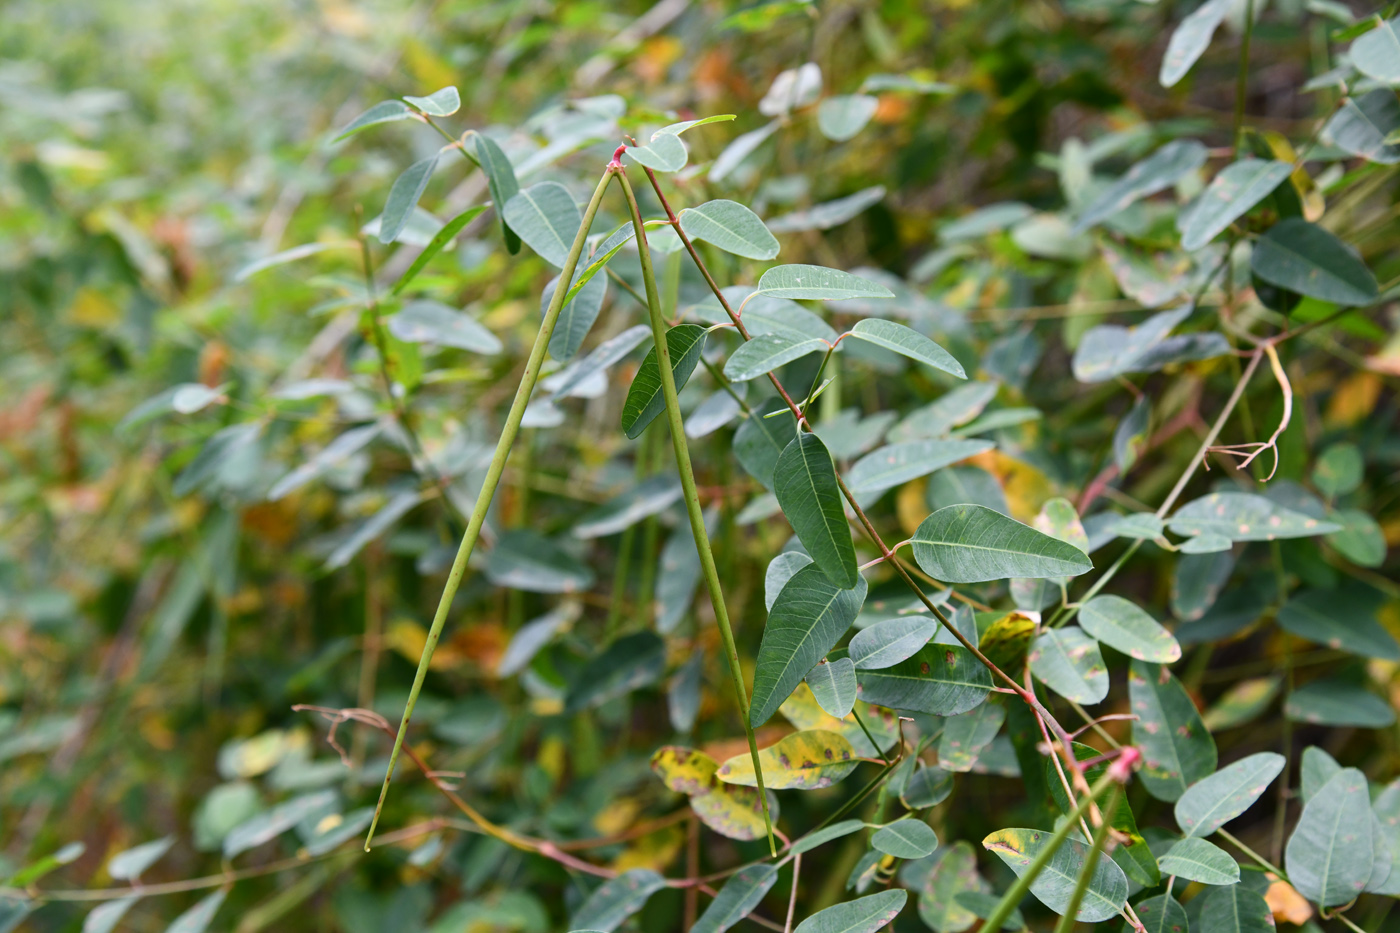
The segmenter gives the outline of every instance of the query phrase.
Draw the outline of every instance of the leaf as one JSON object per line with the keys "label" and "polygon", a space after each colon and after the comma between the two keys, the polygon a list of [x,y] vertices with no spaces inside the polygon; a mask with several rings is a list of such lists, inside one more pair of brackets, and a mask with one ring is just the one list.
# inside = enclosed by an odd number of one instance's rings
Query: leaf
{"label": "leaf", "polygon": [[1075,378],[1081,382],[1103,382],[1122,374],[1137,371],[1145,366],[1151,354],[1157,352],[1172,330],[1190,316],[1194,306],[1188,304],[1156,314],[1134,327],[1123,327],[1116,325],[1098,325],[1085,332],[1075,352],[1072,365]]}
{"label": "leaf", "polygon": [[420,200],[435,169],[441,155],[441,151],[413,164],[398,176],[390,190],[381,217],[378,238],[381,243],[386,244],[394,242],[405,228],[414,209]]}
{"label": "leaf", "polygon": [[1341,305],[1364,305],[1375,299],[1378,293],[1376,279],[1353,249],[1324,228],[1295,217],[1281,220],[1255,242],[1251,263],[1253,273],[1265,281],[1294,292]]}
{"label": "leaf", "polygon": [[636,163],[659,172],[675,172],[685,167],[688,160],[688,150],[678,136],[672,133],[656,131],[646,146],[626,146],[626,155]]}
{"label": "leaf", "polygon": [[779,553],[771,560],[765,573],[765,609],[771,611],[774,603],[785,585],[797,571],[813,562],[811,558],[802,550],[792,550]]}
{"label": "leaf", "polygon": [[[898,741],[898,721],[892,712],[858,701],[851,715],[839,720],[825,712],[815,700],[809,687],[801,682],[795,691],[780,707],[781,714],[797,730],[821,729],[840,733],[849,741],[859,757],[873,757],[891,748]],[[866,729],[854,720],[857,713]],[[868,729],[870,738],[865,734]]]}
{"label": "leaf", "polygon": [[[777,334],[799,341],[818,337],[833,344],[839,336],[822,318],[790,299],[759,295],[749,286],[732,286],[721,290],[725,298],[733,309],[743,305],[743,320],[750,334],[755,337],[767,334]],[[690,309],[698,318],[712,324],[729,324],[731,319],[716,299],[707,298]]]}
{"label": "leaf", "polygon": [[1363,455],[1356,445],[1349,443],[1336,443],[1330,445],[1320,454],[1312,472],[1313,483],[1323,495],[1331,499],[1354,491],[1363,483],[1365,466]]}
{"label": "leaf", "polygon": [[227,896],[227,889],[221,888],[206,896],[175,919],[164,933],[203,933],[208,927]]}
{"label": "leaf", "polygon": [[575,558],[551,540],[530,529],[519,528],[505,531],[485,559],[485,575],[494,585],[531,592],[552,593],[571,593],[591,588],[595,579],[592,569]]}
{"label": "leaf", "polygon": [[403,96],[404,100],[429,116],[448,116],[460,109],[461,103],[459,92],[455,86],[447,86],[425,97],[409,96]]}
{"label": "leaf", "polygon": [[1224,168],[1188,210],[1183,211],[1178,218],[1178,228],[1182,235],[1182,248],[1191,251],[1201,249],[1270,194],[1287,179],[1293,168],[1288,162],[1246,158]]}
{"label": "leaf", "polygon": [[664,642],[653,632],[643,630],[620,637],[583,665],[574,676],[565,700],[565,711],[571,713],[598,706],[661,680],[665,668],[666,654]]}
{"label": "leaf", "polygon": [[898,323],[875,318],[867,318],[856,323],[850,333],[851,337],[870,343],[964,379],[966,374],[961,364],[950,354],[936,343],[917,331]]}
{"label": "leaf", "polygon": [[[717,783],[709,793],[692,796],[690,800],[691,808],[703,823],[712,830],[730,839],[745,841],[765,838],[767,831],[762,807],[756,787]],[[768,810],[772,821],[776,823],[779,816],[779,800],[771,791],[767,791]]]}
{"label": "leaf", "polygon": [[808,917],[797,926],[795,933],[874,933],[894,919],[904,907],[907,899],[907,892],[901,889],[892,889],[832,906]]}
{"label": "leaf", "polygon": [[[849,775],[860,763],[850,742],[839,733],[825,730],[805,730],[785,736],[775,744],[759,750],[759,762],[762,768],[765,786],[773,790],[823,788],[839,782]],[[726,783],[753,787],[757,784],[752,757],[747,751],[722,763],[716,776]]]}
{"label": "leaf", "polygon": [[698,920],[690,929],[690,933],[722,933],[738,923],[755,909],[776,882],[779,870],[772,864],[759,864],[744,868],[729,878]]}
{"label": "leaf", "polygon": [[110,877],[117,880],[130,880],[138,878],[148,868],[161,858],[174,844],[175,836],[167,836],[162,838],[130,848],[114,855],[108,863],[107,872]]}
{"label": "leaf", "polygon": [[[724,375],[733,382],[744,382],[764,375],[785,364],[815,351],[830,347],[822,338],[808,338],[797,340],[781,334],[767,334],[754,337],[740,346],[728,359],[724,368]],[[698,325],[681,325],[693,327]]]}
{"label": "leaf", "polygon": [[910,615],[880,621],[856,633],[849,645],[850,659],[857,670],[874,670],[892,666],[911,657],[932,639],[940,624],[935,618],[922,615]]}
{"label": "leaf", "polygon": [[930,473],[936,470],[994,448],[995,444],[989,441],[958,439],[924,440],[888,445],[871,452],[854,464],[846,475],[848,486],[854,492],[875,492],[897,486]]}
{"label": "leaf", "polygon": [[408,106],[397,100],[386,100],[373,106],[344,126],[331,142],[338,142],[372,126],[384,123],[411,119],[415,116]]}
{"label": "leaf", "polygon": [[1028,657],[1032,673],[1058,694],[1081,704],[1097,704],[1106,697],[1109,687],[1109,678],[1098,643],[1086,636],[1077,626],[1067,626],[1060,629],[1046,629],[1033,641]]}
{"label": "leaf", "polygon": [[998,383],[987,381],[975,381],[952,389],[933,402],[915,410],[900,421],[890,433],[889,440],[899,443],[926,438],[934,438],[946,435],[950,429],[977,417],[997,393]]}
{"label": "leaf", "polygon": [[1244,679],[1226,691],[1203,715],[1203,721],[1212,734],[1247,724],[1261,715],[1270,707],[1277,696],[1283,680],[1277,676]]}
{"label": "leaf", "polygon": [[773,491],[786,517],[818,569],[839,587],[850,589],[862,583],[856,564],[855,552],[833,463],[825,445],[815,434],[801,433],[786,446],[774,468]]}
{"label": "leaf", "polygon": [[1400,102],[1396,101],[1394,91],[1387,89],[1375,89],[1357,99],[1347,97],[1323,129],[1322,137],[1344,151],[1367,159],[1372,162],[1387,165],[1400,163],[1400,147],[1389,138],[1400,125]]}
{"label": "leaf", "polygon": [[[1115,811],[1112,826],[1129,840],[1127,844],[1114,850],[1113,858],[1129,879],[1144,887],[1154,887],[1161,881],[1161,875],[1150,847],[1139,831],[1132,809],[1123,800]],[[1056,766],[1058,760],[1047,757],[1041,758],[1038,752],[1036,759],[1043,773],[1046,787],[1061,813],[1068,816],[1075,808],[1065,791]],[[1092,786],[1108,770],[1109,762],[1100,761],[1083,767],[1084,779]],[[1072,742],[1075,759],[1081,763],[1100,758],[1102,754],[1096,749],[1078,742]]]}
{"label": "leaf", "polygon": [[666,887],[665,879],[654,871],[647,869],[633,869],[605,882],[595,889],[570,918],[570,929],[610,933],[643,907],[652,895]]}
{"label": "leaf", "polygon": [[1353,66],[1363,74],[1379,82],[1391,85],[1400,84],[1400,37],[1397,33],[1397,20],[1381,21],[1377,26],[1353,41],[1349,52]]}
{"label": "leaf", "polygon": [[833,141],[842,142],[853,138],[870,122],[879,106],[879,98],[866,94],[830,96],[819,103],[817,113],[818,127],[824,136]]}
{"label": "leaf", "polygon": [[1184,18],[1171,35],[1159,72],[1159,81],[1163,87],[1171,87],[1178,83],[1207,49],[1214,33],[1232,7],[1232,0],[1208,0]]}
{"label": "leaf", "polygon": [[810,208],[796,211],[770,219],[766,224],[772,232],[783,233],[830,229],[845,223],[857,216],[868,208],[884,199],[886,192],[885,186],[874,186],[844,197],[814,205]]}
{"label": "leaf", "polygon": [[839,719],[849,714],[855,702],[857,686],[854,666],[849,656],[820,662],[807,674],[805,679],[818,703],[829,714]]}
{"label": "leaf", "polygon": [[1135,659],[1167,664],[1180,659],[1181,649],[1175,638],[1140,607],[1128,600],[1118,596],[1097,596],[1080,607],[1079,624],[1089,635]]}
{"label": "leaf", "polygon": [[769,269],[760,277],[756,294],[779,298],[823,300],[831,301],[858,298],[893,298],[894,294],[882,285],[843,271],[812,265],[795,264],[775,266]]}
{"label": "leaf", "polygon": [[1231,540],[1226,536],[1213,533],[1206,533],[1188,539],[1180,544],[1179,551],[1184,554],[1193,555],[1209,554],[1229,551],[1232,546]]}
{"label": "leaf", "polygon": [[1370,514],[1358,509],[1344,509],[1332,513],[1331,518],[1341,525],[1342,529],[1327,536],[1326,541],[1345,558],[1355,564],[1365,567],[1379,567],[1385,562],[1387,549],[1384,531],[1379,524]]}
{"label": "leaf", "polygon": [[1237,883],[1240,877],[1238,864],[1224,851],[1201,837],[1188,837],[1174,844],[1169,851],[1157,860],[1162,873],[1210,885],[1229,885]]}
{"label": "leaf", "polygon": [[1115,428],[1113,443],[1114,461],[1122,476],[1131,470],[1146,446],[1151,418],[1151,402],[1147,395],[1142,395]]}
{"label": "leaf", "polygon": [[947,798],[953,790],[954,782],[952,774],[938,767],[919,767],[909,778],[901,795],[901,800],[908,809],[915,810],[935,806]]}
{"label": "leaf", "polygon": [[1235,541],[1268,541],[1325,534],[1339,530],[1341,526],[1285,508],[1262,496],[1246,493],[1212,493],[1191,502],[1177,510],[1167,524],[1174,534],[1186,536],[1217,534]]}
{"label": "leaf", "polygon": [[[1079,872],[1090,850],[1089,846],[1075,839],[1066,839],[1030,885],[1030,891],[1042,903],[1057,913],[1061,913],[1069,907]],[[1098,922],[1116,915],[1126,902],[1128,887],[1127,879],[1118,865],[1108,858],[1099,858],[1075,919],[1081,922]],[[996,854],[1019,878],[1053,835],[1040,829],[1001,829],[984,838],[983,847]]]}
{"label": "leaf", "polygon": [[409,268],[394,285],[391,294],[399,295],[427,265],[434,258],[450,243],[465,226],[486,210],[487,205],[478,205],[459,214],[441,228],[429,243],[419,254]]}
{"label": "leaf", "polygon": [[846,836],[864,829],[866,825],[862,820],[856,819],[844,820],[814,831],[794,841],[790,850],[792,854],[801,854],[816,848],[825,843]]}
{"label": "leaf", "polygon": [[235,283],[242,282],[262,271],[324,252],[356,248],[357,244],[353,241],[331,241],[306,243],[251,261],[237,269],[231,278]]}
{"label": "leaf", "polygon": [[1073,546],[1036,530],[984,506],[967,504],[950,506],[935,511],[920,524],[911,541],[917,563],[930,576],[947,583],[972,583],[1015,577],[1032,578],[1076,575],[1092,569],[1092,564],[1084,552]]}
{"label": "leaf", "polygon": [[969,842],[960,840],[953,844],[931,869],[919,889],[918,911],[921,920],[937,933],[962,933],[976,922],[978,916],[958,901],[958,895],[964,893],[981,893],[989,887],[977,874],[975,852]]}
{"label": "leaf", "polygon": [[374,811],[372,807],[363,807],[342,816],[335,814],[318,821],[312,833],[303,832],[303,845],[299,853],[304,852],[307,856],[316,857],[329,853],[351,839],[358,837],[367,829],[372,820]]}
{"label": "leaf", "polygon": [[866,596],[865,582],[859,576],[856,588],[841,588],[833,584],[817,565],[809,565],[799,570],[786,584],[775,602],[764,629],[755,668],[749,721],[755,728],[765,723],[801,682],[808,671],[833,648],[855,619]]}
{"label": "leaf", "polygon": [[1138,775],[1149,793],[1159,800],[1175,803],[1191,785],[1215,772],[1217,761],[1217,750],[1213,739],[1205,728],[1189,695],[1166,667],[1135,660],[1131,663],[1129,677],[1129,699],[1132,712],[1139,717],[1132,727],[1133,742],[1138,745],[1143,755],[1143,766]]}
{"label": "leaf", "polygon": [[991,675],[971,653],[961,646],[927,645],[911,658],[885,669],[861,671],[857,674],[859,696],[864,701],[889,708],[947,716],[964,712],[975,707],[984,700],[992,685]]}
{"label": "leaf", "polygon": [[1188,837],[1206,837],[1240,815],[1252,805],[1280,773],[1285,763],[1283,756],[1272,752],[1261,752],[1249,756],[1195,783],[1185,791],[1175,804],[1175,815],[1178,825]]}
{"label": "leaf", "polygon": [[[575,356],[596,320],[606,297],[608,285],[605,277],[598,277],[595,272],[604,267],[609,257],[605,255],[586,268],[577,271],[572,285],[566,293],[549,345],[549,353],[555,360],[566,361]],[[555,277],[546,286],[541,295],[540,304],[541,317],[546,315],[560,282],[560,277]]]}
{"label": "leaf", "polygon": [[242,853],[272,840],[312,815],[323,815],[336,805],[337,795],[333,790],[322,790],[293,798],[257,815],[233,828],[223,839],[222,850],[224,858],[231,859]]}
{"label": "leaf", "polygon": [[984,703],[971,710],[945,719],[938,747],[939,767],[952,772],[970,772],[981,751],[992,742],[1004,721],[1006,714],[1005,707],[995,703]]}
{"label": "leaf", "polygon": [[765,260],[775,258],[779,251],[779,243],[760,218],[747,207],[735,201],[719,199],[707,202],[696,207],[682,210],[679,215],[681,228],[691,239],[706,241],[727,252],[755,260]]}
{"label": "leaf", "polygon": [[938,846],[937,835],[929,825],[921,820],[912,817],[898,820],[882,827],[872,834],[870,841],[871,846],[878,851],[901,859],[919,859],[930,855]]}
{"label": "leaf", "polygon": [[735,432],[733,447],[735,455],[745,470],[766,488],[771,489],[774,483],[774,470],[782,453],[796,436],[796,423],[786,403],[776,395],[754,409],[752,416],[747,418]]}
{"label": "leaf", "polygon": [[650,767],[669,789],[691,796],[707,793],[714,788],[715,774],[719,766],[718,762],[703,752],[686,747],[669,745],[660,747],[650,759]]}
{"label": "leaf", "polygon": [[[637,438],[665,408],[666,403],[655,344],[644,358],[628,391],[622,410],[622,426],[628,438]],[[675,387],[678,393],[684,387],[698,364],[705,345],[706,329],[696,324],[681,324],[666,331],[666,341]]]}
{"label": "leaf", "polygon": [[778,74],[759,103],[759,113],[772,117],[789,114],[792,110],[808,106],[816,101],[822,90],[822,74],[819,66],[811,61],[798,67],[784,70]]}
{"label": "leaf", "polygon": [[1291,884],[1305,897],[1324,908],[1349,903],[1361,893],[1370,878],[1374,862],[1373,827],[1366,777],[1358,769],[1346,768],[1337,773],[1306,804],[1286,847],[1284,866]]}
{"label": "leaf", "polygon": [[1133,165],[1122,177],[1102,191],[1081,213],[1072,230],[1076,234],[1115,215],[1138,200],[1161,191],[1175,184],[1180,178],[1204,165],[1208,155],[1206,147],[1196,140],[1175,140],[1164,145],[1148,158]]}
{"label": "leaf", "polygon": [[1315,746],[1309,746],[1303,751],[1300,781],[1300,796],[1305,805],[1330,779],[1342,770],[1341,765],[1322,749]]}
{"label": "leaf", "polygon": [[[1147,933],[1189,933],[1189,920],[1184,908],[1170,894],[1162,894],[1141,901],[1135,905],[1135,910]],[[1217,931],[1217,933],[1226,933],[1226,931]]]}
{"label": "leaf", "polygon": [[1326,679],[1313,681],[1293,691],[1285,700],[1284,713],[1289,720],[1306,723],[1378,729],[1388,727],[1396,721],[1395,712],[1387,702],[1359,685],[1342,679]]}
{"label": "leaf", "polygon": [[733,173],[757,148],[780,128],[781,122],[775,120],[757,129],[743,134],[733,139],[713,162],[707,179],[712,183],[719,183]]}
{"label": "leaf", "polygon": [[[142,899],[140,895],[125,897],[100,904],[91,910],[84,920],[82,933],[111,933],[135,904]],[[0,929],[4,929],[4,915],[0,910]]]}
{"label": "leaf", "polygon": [[494,140],[474,131],[470,131],[464,135],[464,149],[474,160],[486,176],[493,203],[502,228],[503,238],[509,252],[513,254],[519,252],[520,238],[508,227],[504,214],[505,205],[519,192],[519,185],[512,165],[505,153]]}
{"label": "leaf", "polygon": [[573,197],[564,186],[556,182],[542,182],[519,191],[506,202],[502,215],[503,219],[515,233],[540,256],[552,265],[562,268],[566,261],[577,231],[582,222],[582,216]]}
{"label": "leaf", "polygon": [[387,319],[388,330],[397,338],[409,343],[432,343],[489,355],[500,353],[504,346],[495,335],[469,315],[431,300],[418,300],[407,303],[401,311]]}
{"label": "leaf", "polygon": [[1278,612],[1277,618],[1281,628],[1297,637],[1365,657],[1395,661],[1400,659],[1400,645],[1375,618],[1376,605],[1372,600],[1353,591],[1311,589],[1293,596]]}
{"label": "leaf", "polygon": [[565,601],[554,609],[525,623],[515,632],[495,668],[495,675],[502,678],[512,676],[525,668],[542,648],[549,643],[558,632],[570,624],[579,616],[581,607],[575,602]]}
{"label": "leaf", "polygon": [[[1200,933],[1272,933],[1276,928],[1275,920],[1269,904],[1262,895],[1242,884],[1235,884],[1215,888],[1200,895],[1204,898],[1199,918]],[[1178,908],[1181,914],[1180,933],[1186,933],[1187,927],[1184,910]],[[1142,915],[1142,905],[1138,905],[1139,918],[1146,920]],[[1148,933],[1159,933],[1149,924]]]}
{"label": "leaf", "polygon": [[674,476],[656,475],[646,479],[605,503],[590,510],[576,523],[572,531],[575,538],[590,539],[618,533],[648,517],[662,512],[681,499],[683,491],[679,482]]}
{"label": "leaf", "polygon": [[545,380],[546,388],[560,398],[566,397],[575,392],[583,393],[582,386],[625,357],[652,335],[649,325],[636,325],[598,345],[585,359],[575,361],[563,370]]}

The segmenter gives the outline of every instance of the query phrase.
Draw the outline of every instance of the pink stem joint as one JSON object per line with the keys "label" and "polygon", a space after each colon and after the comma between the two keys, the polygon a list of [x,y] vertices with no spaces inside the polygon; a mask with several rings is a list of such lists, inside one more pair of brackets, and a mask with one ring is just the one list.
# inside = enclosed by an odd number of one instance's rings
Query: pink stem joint
{"label": "pink stem joint", "polygon": [[1141,752],[1135,746],[1126,746],[1115,760],[1109,766],[1107,773],[1116,781],[1123,784],[1127,783],[1136,765],[1142,758]]}
{"label": "pink stem joint", "polygon": [[612,159],[606,168],[610,169],[621,169],[622,167],[620,160],[627,147],[625,143],[618,146],[613,155]]}

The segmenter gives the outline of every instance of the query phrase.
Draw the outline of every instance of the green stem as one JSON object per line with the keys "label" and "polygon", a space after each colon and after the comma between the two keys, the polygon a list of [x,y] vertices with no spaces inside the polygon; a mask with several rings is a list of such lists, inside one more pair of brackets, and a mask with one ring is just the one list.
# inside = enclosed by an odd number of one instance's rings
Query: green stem
{"label": "green stem", "polygon": [[1092,881],[1110,831],[1111,823],[1122,793],[1115,789],[1110,793],[1108,801],[1103,808],[1102,820],[1094,835],[1092,847],[1085,860],[1076,879],[1076,885],[1068,905],[1056,925],[1054,933],[1070,933],[1074,925],[1085,895]]}
{"label": "green stem", "polygon": [[[1094,784],[1089,793],[1083,796],[1076,807],[1004,895],[982,925],[983,930],[999,931],[1003,923],[1024,897],[1033,883],[1086,813],[1095,800],[1103,794],[1115,780],[1111,773],[1106,773]],[[1108,825],[1106,819],[1102,825]]]}
{"label": "green stem", "polygon": [[[497,445],[452,566],[430,628],[394,743],[373,819],[366,838],[365,847],[368,851],[377,826],[411,717],[452,602],[462,581],[470,557],[519,430],[524,412],[539,376],[547,346],[562,308],[567,289],[557,288],[541,324]],[[604,193],[614,174],[611,166],[603,175],[589,203],[561,272],[561,281],[570,282],[585,245],[587,233],[601,204]]]}
{"label": "green stem", "polygon": [[1247,94],[1249,54],[1254,23],[1254,0],[1246,0],[1244,27],[1237,78],[1234,122],[1233,145],[1237,157],[1241,145],[1244,113]]}
{"label": "green stem", "polygon": [[715,562],[710,546],[693,473],[666,340],[666,329],[642,217],[632,188],[625,172],[619,170],[618,175],[632,216],[648,303],[654,342],[669,426],[688,515],[710,597],[723,642],[726,657],[756,773],[758,792],[762,806],[771,853],[777,852],[754,731],[749,716],[749,701]]}

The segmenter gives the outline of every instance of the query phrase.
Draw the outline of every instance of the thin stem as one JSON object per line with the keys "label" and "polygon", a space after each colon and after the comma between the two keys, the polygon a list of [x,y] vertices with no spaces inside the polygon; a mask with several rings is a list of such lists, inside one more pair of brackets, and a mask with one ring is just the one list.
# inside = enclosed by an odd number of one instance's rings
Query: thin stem
{"label": "thin stem", "polygon": [[695,482],[666,339],[666,328],[643,221],[635,196],[625,171],[619,171],[618,176],[632,216],[648,303],[659,372],[674,451],[692,531],[721,637],[756,774],[758,793],[761,802],[771,853],[776,855],[777,850],[753,725],[750,720],[748,696],[717,569],[711,549]]}
{"label": "thin stem", "polygon": [[[538,378],[548,344],[562,308],[567,289],[557,287],[541,324],[482,486],[450,571],[427,637],[394,743],[386,773],[364,847],[369,849],[389,788],[410,720],[453,600],[461,583],[470,557],[519,430],[523,415]],[[615,172],[610,167],[600,180],[585,213],[561,272],[561,282],[570,282],[585,245],[587,233],[601,204],[604,193]]]}
{"label": "thin stem", "polygon": [[1110,792],[1108,801],[1103,808],[1103,819],[1093,837],[1093,845],[1082,866],[1076,880],[1076,885],[1068,905],[1056,925],[1054,933],[1070,933],[1100,860],[1111,829],[1111,822],[1122,795],[1116,788]]}
{"label": "thin stem", "polygon": [[875,752],[886,765],[890,764],[889,759],[884,755],[875,739],[853,706],[851,713],[866,738],[870,743]]}
{"label": "thin stem", "polygon": [[784,928],[784,933],[790,933],[795,914],[802,857],[799,852],[793,859],[791,893]]}
{"label": "thin stem", "polygon": [[1254,0],[1246,0],[1244,27],[1237,78],[1234,120],[1233,144],[1237,156],[1241,146],[1245,105],[1247,96],[1249,55],[1255,16],[1254,15],[1255,5]]}

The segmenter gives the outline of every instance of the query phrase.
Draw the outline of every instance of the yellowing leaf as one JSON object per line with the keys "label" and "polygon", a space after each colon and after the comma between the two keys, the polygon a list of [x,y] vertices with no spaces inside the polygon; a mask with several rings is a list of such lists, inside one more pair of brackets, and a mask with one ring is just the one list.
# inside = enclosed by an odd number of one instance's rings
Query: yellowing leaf
{"label": "yellowing leaf", "polygon": [[[774,745],[759,750],[759,762],[763,770],[765,786],[775,789],[812,789],[826,787],[845,779],[857,766],[859,761],[850,742],[839,733],[825,730],[807,730],[789,735]],[[715,776],[726,783],[753,786],[757,784],[752,758],[749,754],[741,754],[730,759],[720,766]]]}
{"label": "yellowing leaf", "polygon": [[651,758],[651,768],[671,790],[689,795],[706,793],[715,785],[714,777],[719,765],[713,758],[701,751],[679,746],[662,746]]}

